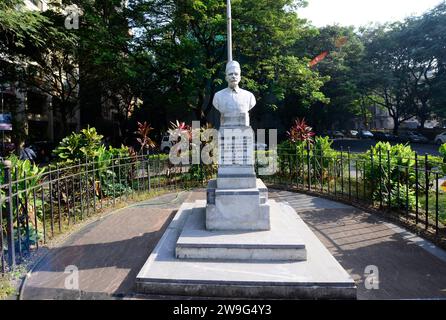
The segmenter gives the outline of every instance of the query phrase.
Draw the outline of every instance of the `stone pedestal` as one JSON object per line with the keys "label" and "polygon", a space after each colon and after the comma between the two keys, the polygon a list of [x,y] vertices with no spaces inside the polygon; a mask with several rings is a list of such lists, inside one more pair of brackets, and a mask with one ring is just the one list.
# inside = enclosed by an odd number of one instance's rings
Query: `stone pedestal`
{"label": "stone pedestal", "polygon": [[[268,200],[268,190],[262,181],[256,178],[254,167],[254,134],[249,125],[248,111],[256,104],[252,93],[233,87],[217,92],[214,98],[214,104],[222,115],[218,141],[219,155],[217,179],[209,181],[206,200],[183,204],[155,249],[137,276],[136,287],[139,293],[240,298],[356,299],[356,287],[353,280],[310,230],[291,207]],[[230,76],[235,82],[236,75],[232,70]]]}
{"label": "stone pedestal", "polygon": [[203,200],[192,203],[184,203],[168,227],[158,244],[137,276],[136,283],[136,292],[149,294],[215,297],[223,298],[284,299],[356,299],[356,286],[353,280],[290,206],[271,201],[271,231],[210,231],[205,228],[205,216],[206,204]]}
{"label": "stone pedestal", "polygon": [[270,207],[267,188],[261,180],[256,178],[254,167],[253,132],[251,128],[244,125],[244,118],[240,117],[239,126],[232,116],[229,126],[227,121],[219,130],[219,167],[217,179],[209,182],[207,190],[206,221],[206,229],[216,231],[259,231],[270,230]]}
{"label": "stone pedestal", "polygon": [[[255,231],[270,230],[270,206],[268,202],[268,192],[266,187],[260,179],[255,179],[255,187],[251,188],[246,188],[244,184],[242,188],[218,188],[218,180],[212,180],[208,183],[207,194],[206,217],[206,228],[210,230]],[[243,181],[241,177],[234,178],[239,179]]]}

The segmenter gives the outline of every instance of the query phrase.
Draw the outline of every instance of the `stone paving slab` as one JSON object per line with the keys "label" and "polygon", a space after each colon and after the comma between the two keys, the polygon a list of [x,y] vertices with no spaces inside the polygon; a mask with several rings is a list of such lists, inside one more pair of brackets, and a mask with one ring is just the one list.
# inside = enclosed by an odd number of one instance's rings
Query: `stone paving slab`
{"label": "stone paving slab", "polygon": [[[425,249],[429,248],[432,253],[433,244],[426,245],[427,241],[420,242],[425,246],[421,246],[410,240],[416,236],[401,228],[396,228],[394,224],[383,221],[380,217],[367,213],[355,208],[323,199],[319,199],[285,191],[270,191],[270,197],[275,200],[289,202],[334,256],[356,281],[358,286],[358,299],[446,299],[446,261],[441,259],[444,251],[436,247],[436,251],[441,254],[434,255]],[[377,266],[379,273],[379,290],[367,290],[364,281],[365,277],[364,273],[367,266]],[[304,208],[302,208],[296,198],[303,199]]]}
{"label": "stone paving slab", "polygon": [[[269,190],[270,198],[290,204],[341,264],[357,282],[358,299],[446,299],[446,261],[441,259],[443,251],[424,241],[412,241],[416,236],[389,223],[381,218],[346,205],[327,200],[291,192]],[[138,272],[161,237],[170,221],[182,203],[206,199],[205,189],[189,193],[168,195],[123,209],[105,218],[91,224],[73,235],[57,248],[51,248],[48,254],[32,272],[23,289],[22,299],[106,299],[112,296],[144,298],[144,296],[134,296],[134,283]],[[364,285],[364,269],[371,265],[377,266],[379,271],[379,290],[367,290]],[[65,280],[68,274],[63,274],[67,265],[78,265],[80,278],[78,291],[65,289]],[[165,298],[150,295],[150,299]]]}
{"label": "stone paving slab", "polygon": [[[50,249],[48,254],[36,267],[28,278],[22,291],[21,299],[70,299],[81,296],[87,299],[102,299],[106,296],[128,294],[132,292],[138,270],[138,266],[142,267],[150,251],[154,248],[165,229],[181,203],[187,200],[190,193],[166,195],[119,210],[115,213],[92,223],[70,237],[59,247]],[[75,290],[66,290],[65,281],[70,274],[64,272],[68,266],[75,266],[79,271],[79,292]]]}
{"label": "stone paving slab", "polygon": [[[287,226],[300,236],[307,249],[308,255],[304,261],[293,261],[303,259],[289,259],[293,252],[276,250],[263,254],[251,249],[242,255],[247,255],[248,261],[241,257],[237,260],[231,259],[231,252],[224,251],[227,254],[216,260],[212,258],[214,253],[211,249],[197,259],[176,259],[175,254],[175,247],[182,228],[169,227],[137,276],[137,291],[142,293],[208,296],[217,297],[308,299],[356,299],[356,289],[354,281],[333,257],[290,206],[284,204],[271,201],[272,216],[276,216],[280,222],[273,226],[284,234],[288,233]],[[190,216],[185,225],[185,230],[196,209],[206,204],[197,200],[194,210],[180,210],[177,215]],[[236,237],[236,243],[247,237],[247,241],[253,244],[249,236],[255,234],[260,238],[262,232],[237,234],[243,238]],[[193,241],[202,238],[200,234],[189,234]],[[217,232],[215,242],[220,243],[226,239],[220,239]],[[204,245],[210,241],[214,242],[213,236],[204,236],[208,238]],[[288,261],[281,261],[285,256]],[[272,259],[275,255],[279,259]],[[286,236],[284,240],[289,240]]]}

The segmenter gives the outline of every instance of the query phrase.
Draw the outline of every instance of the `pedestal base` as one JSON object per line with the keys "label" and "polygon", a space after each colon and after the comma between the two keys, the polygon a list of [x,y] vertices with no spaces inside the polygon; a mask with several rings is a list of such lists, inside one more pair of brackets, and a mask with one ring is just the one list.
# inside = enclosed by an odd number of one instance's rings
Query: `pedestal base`
{"label": "pedestal base", "polygon": [[205,201],[197,201],[193,210],[189,215],[176,245],[176,258],[183,259],[222,260],[226,261],[233,260],[248,260],[252,261],[256,260],[271,261],[301,261],[306,260],[306,250],[305,245],[296,230],[300,227],[296,220],[291,218],[273,201],[270,202],[271,210],[271,230],[265,231],[252,231],[248,232],[232,231],[210,231],[205,228],[206,213],[205,210],[206,205]]}
{"label": "pedestal base", "polygon": [[238,186],[223,189],[217,188],[217,180],[210,180],[208,184],[207,195],[206,218],[206,229],[210,230],[239,231],[249,231],[270,230],[270,207],[268,201],[268,192],[266,187],[260,179],[256,179],[256,188],[241,188]]}
{"label": "pedestal base", "polygon": [[[307,261],[267,261],[245,260],[240,261],[226,260],[219,261],[178,259],[175,253],[178,241],[188,218],[200,204],[184,203],[180,209],[139,273],[136,280],[136,289],[139,293],[196,296],[263,299],[268,298],[303,299],[356,299],[356,289],[355,282],[329,252],[289,205],[272,202],[272,214],[278,210],[282,212],[284,219],[289,222],[293,221],[295,232],[305,244],[307,253]],[[183,236],[183,244],[187,242]]]}

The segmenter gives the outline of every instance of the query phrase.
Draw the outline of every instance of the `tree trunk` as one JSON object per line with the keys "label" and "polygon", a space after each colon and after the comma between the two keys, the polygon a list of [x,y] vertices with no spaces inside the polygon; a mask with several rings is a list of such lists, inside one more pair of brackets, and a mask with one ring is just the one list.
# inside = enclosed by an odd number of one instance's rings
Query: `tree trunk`
{"label": "tree trunk", "polygon": [[394,122],[393,134],[396,135],[398,135],[398,131],[399,129],[400,123],[398,118],[392,117]]}

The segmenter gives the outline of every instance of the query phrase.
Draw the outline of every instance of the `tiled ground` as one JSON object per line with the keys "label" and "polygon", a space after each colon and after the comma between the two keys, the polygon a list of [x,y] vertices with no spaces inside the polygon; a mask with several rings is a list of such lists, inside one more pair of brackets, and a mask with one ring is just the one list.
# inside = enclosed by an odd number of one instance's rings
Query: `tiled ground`
{"label": "tiled ground", "polygon": [[[23,289],[22,299],[105,299],[113,297],[135,297],[133,291],[134,281],[138,272],[163,233],[181,203],[205,198],[205,190],[167,195],[128,207],[91,224],[74,234],[58,248],[51,249],[48,255],[40,262],[27,280]],[[391,225],[377,217],[349,206],[327,200],[290,192],[270,190],[270,198],[288,202],[301,216],[341,264],[358,283],[358,299],[411,299],[446,298],[446,261],[430,253],[408,239]],[[366,290],[364,283],[364,272],[366,267],[371,265],[378,267],[380,281],[378,290]],[[70,264],[79,270],[79,291],[65,289],[72,284],[70,275],[66,269]],[[438,249],[439,256],[446,254]]]}

